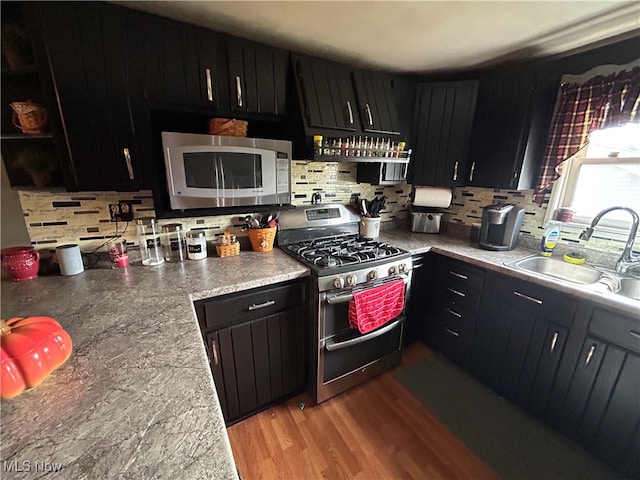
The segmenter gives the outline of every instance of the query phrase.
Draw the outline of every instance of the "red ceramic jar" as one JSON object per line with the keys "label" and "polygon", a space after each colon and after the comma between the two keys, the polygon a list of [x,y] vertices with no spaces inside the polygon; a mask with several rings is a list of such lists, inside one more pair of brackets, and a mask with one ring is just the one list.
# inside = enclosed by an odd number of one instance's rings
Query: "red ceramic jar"
{"label": "red ceramic jar", "polygon": [[31,246],[20,246],[1,249],[0,254],[1,260],[3,267],[9,276],[14,281],[22,281],[37,278],[39,266],[40,253]]}

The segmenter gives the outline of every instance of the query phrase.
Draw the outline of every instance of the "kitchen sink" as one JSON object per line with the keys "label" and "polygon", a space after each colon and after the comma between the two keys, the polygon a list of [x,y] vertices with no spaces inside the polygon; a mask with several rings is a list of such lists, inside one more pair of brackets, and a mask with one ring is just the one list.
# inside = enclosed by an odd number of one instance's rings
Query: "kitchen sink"
{"label": "kitchen sink", "polygon": [[535,255],[505,264],[506,266],[536,274],[555,278],[577,284],[586,285],[593,284],[599,281],[603,276],[602,272],[590,266],[572,264],[557,259]]}
{"label": "kitchen sink", "polygon": [[623,278],[619,280],[620,284],[620,289],[616,293],[623,296],[638,300],[640,300],[640,279],[632,278]]}

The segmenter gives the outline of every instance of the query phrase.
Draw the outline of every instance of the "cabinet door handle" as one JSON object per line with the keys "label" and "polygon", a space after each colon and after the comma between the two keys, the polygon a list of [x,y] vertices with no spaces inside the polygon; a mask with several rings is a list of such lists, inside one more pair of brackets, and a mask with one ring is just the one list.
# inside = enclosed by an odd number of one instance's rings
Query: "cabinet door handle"
{"label": "cabinet door handle", "polygon": [[588,353],[586,357],[585,363],[585,367],[589,365],[590,362],[595,351],[596,346],[595,344],[591,346]]}
{"label": "cabinet door handle", "polygon": [[459,337],[460,334],[457,332],[448,328],[444,329],[449,333],[457,337]]}
{"label": "cabinet door handle", "polygon": [[457,290],[453,289],[449,287],[446,289],[450,292],[462,297],[466,297],[466,294]]}
{"label": "cabinet door handle", "polygon": [[454,311],[449,308],[447,308],[447,311],[452,315],[458,318],[462,318],[462,316],[461,314]]}
{"label": "cabinet door handle", "polygon": [[269,300],[265,302],[260,304],[253,304],[247,308],[249,309],[247,310],[251,311],[263,308],[274,305],[275,303],[275,301],[273,300]]}
{"label": "cabinet door handle", "polygon": [[474,172],[475,168],[476,162],[474,161],[471,166],[470,173],[469,181],[473,181]]}
{"label": "cabinet door handle", "polygon": [[235,77],[236,81],[236,85],[237,103],[238,107],[242,107],[243,105],[242,91],[241,84],[241,80],[240,76]]}
{"label": "cabinet door handle", "polygon": [[462,279],[467,280],[468,280],[468,277],[462,274],[460,274],[456,272],[449,270],[449,272],[450,274]]}
{"label": "cabinet door handle", "polygon": [[457,160],[454,165],[453,179],[454,181],[457,180],[458,174],[458,167],[459,163]]}
{"label": "cabinet door handle", "polygon": [[527,300],[538,304],[541,305],[543,304],[543,301],[539,299],[526,295],[517,291],[513,291],[514,295],[515,295],[522,298]]}
{"label": "cabinet door handle", "polygon": [[218,355],[216,341],[214,340],[212,340],[212,345],[213,361],[215,366],[217,366],[219,364],[219,360]]}
{"label": "cabinet door handle", "polygon": [[555,349],[559,334],[558,332],[554,332],[554,333],[551,344],[551,352],[553,353]]}
{"label": "cabinet door handle", "polygon": [[630,335],[638,339],[640,339],[640,333],[639,333],[635,331],[631,330],[630,332],[629,330],[629,335]]}
{"label": "cabinet door handle", "polygon": [[130,180],[134,180],[135,178],[133,170],[130,152],[128,148],[123,148],[123,151],[124,157]]}
{"label": "cabinet door handle", "polygon": [[208,101],[213,102],[212,81],[211,75],[211,71],[208,67],[205,71],[206,75],[206,79],[207,97]]}
{"label": "cabinet door handle", "polygon": [[515,185],[518,177],[519,171],[517,170],[515,170],[511,182],[511,187],[513,188]]}
{"label": "cabinet door handle", "polygon": [[353,118],[353,114],[351,104],[347,99],[346,104],[349,117],[349,122],[352,126],[354,122]]}
{"label": "cabinet door handle", "polygon": [[369,126],[372,127],[373,127],[374,124],[373,123],[371,111],[369,104],[367,103],[366,105],[365,103],[365,107],[368,118]]}

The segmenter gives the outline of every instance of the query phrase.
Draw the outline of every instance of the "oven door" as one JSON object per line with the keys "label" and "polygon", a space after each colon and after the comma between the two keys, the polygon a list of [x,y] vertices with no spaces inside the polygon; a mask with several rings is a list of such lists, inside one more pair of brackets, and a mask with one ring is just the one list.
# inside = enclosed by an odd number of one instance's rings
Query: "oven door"
{"label": "oven door", "polygon": [[[349,303],[352,298],[352,291],[342,291],[321,292],[319,300],[318,363],[316,401],[319,403],[380,373],[399,363],[405,323],[405,318],[402,314],[376,329],[365,334],[349,327],[348,313]],[[367,284],[365,288],[373,288],[398,277],[389,277],[385,279]],[[407,278],[405,282],[405,296],[406,298]]]}

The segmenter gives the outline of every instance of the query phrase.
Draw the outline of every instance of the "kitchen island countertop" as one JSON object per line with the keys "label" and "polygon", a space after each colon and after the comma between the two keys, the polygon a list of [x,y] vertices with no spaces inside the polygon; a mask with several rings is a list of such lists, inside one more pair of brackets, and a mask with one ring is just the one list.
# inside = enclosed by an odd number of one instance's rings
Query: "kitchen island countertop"
{"label": "kitchen island countertop", "polygon": [[73,352],[69,360],[37,387],[1,404],[1,458],[4,478],[39,478],[48,472],[47,478],[92,479],[100,478],[237,479],[237,473],[192,301],[307,276],[310,270],[276,249],[270,252],[243,252],[238,256],[147,267],[134,264],[125,269],[93,269],[71,277],[44,277],[22,282],[2,281],[2,317],[45,315],[57,319],[73,338]]}

